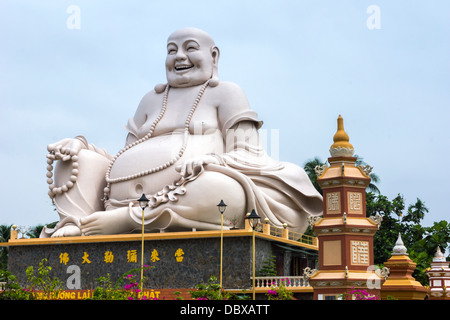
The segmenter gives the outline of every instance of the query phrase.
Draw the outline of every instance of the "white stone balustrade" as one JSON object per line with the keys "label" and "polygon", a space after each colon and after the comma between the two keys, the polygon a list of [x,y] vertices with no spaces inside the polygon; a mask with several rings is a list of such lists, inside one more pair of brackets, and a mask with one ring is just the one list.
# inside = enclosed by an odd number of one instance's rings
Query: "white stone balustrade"
{"label": "white stone balustrade", "polygon": [[309,282],[302,276],[267,276],[263,277],[255,277],[255,288],[269,288],[272,286],[279,286],[283,283],[286,288],[303,287],[310,287]]}

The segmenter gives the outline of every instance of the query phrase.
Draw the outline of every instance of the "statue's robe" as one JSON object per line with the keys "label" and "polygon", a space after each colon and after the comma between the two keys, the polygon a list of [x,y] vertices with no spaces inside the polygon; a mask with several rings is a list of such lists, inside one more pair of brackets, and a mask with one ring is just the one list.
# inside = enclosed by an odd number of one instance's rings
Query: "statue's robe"
{"label": "statue's robe", "polygon": [[[228,191],[231,195],[231,201],[244,201],[238,227],[242,227],[244,215],[254,209],[262,219],[268,218],[270,224],[281,228],[286,223],[289,229],[302,234],[308,226],[307,219],[309,215],[316,216],[322,214],[322,197],[313,186],[304,170],[298,166],[291,163],[277,161],[270,158],[262,147],[257,130],[262,124],[253,110],[245,110],[229,118],[215,134],[220,135],[223,142],[222,154],[215,148],[214,156],[220,164],[209,164],[178,186],[174,185],[158,195],[150,196],[152,208],[146,208],[144,216],[145,231],[150,232],[155,231],[204,230],[220,228],[216,205],[225,194],[219,194],[212,200],[210,194],[215,187],[229,186]],[[48,237],[56,230],[67,224],[79,225],[79,219],[96,211],[111,210],[128,206],[131,218],[139,225],[142,220],[142,211],[136,202],[136,197],[111,197],[103,203],[103,189],[106,184],[104,176],[111,157],[91,145],[89,149],[80,151],[80,173],[75,187],[55,198],[56,209],[60,215],[60,221],[55,229],[45,229],[40,237]],[[139,129],[131,118],[126,127],[130,135],[138,139],[143,137],[146,133],[141,127]],[[59,164],[55,170],[55,175],[68,176],[69,164]],[[235,139],[236,133],[241,131],[245,133],[246,139]],[[168,149],[180,147],[167,145]]]}

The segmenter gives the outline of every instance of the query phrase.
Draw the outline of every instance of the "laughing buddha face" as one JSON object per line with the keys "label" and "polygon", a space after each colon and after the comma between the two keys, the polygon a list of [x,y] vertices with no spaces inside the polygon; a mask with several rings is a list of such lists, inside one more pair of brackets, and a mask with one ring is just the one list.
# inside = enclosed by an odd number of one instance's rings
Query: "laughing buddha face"
{"label": "laughing buddha face", "polygon": [[219,55],[219,50],[215,45],[213,40],[208,34],[201,30],[193,28],[187,28],[176,31],[170,35],[167,44],[166,73],[168,84],[173,87],[187,87],[200,85],[213,77],[217,72],[217,67]]}

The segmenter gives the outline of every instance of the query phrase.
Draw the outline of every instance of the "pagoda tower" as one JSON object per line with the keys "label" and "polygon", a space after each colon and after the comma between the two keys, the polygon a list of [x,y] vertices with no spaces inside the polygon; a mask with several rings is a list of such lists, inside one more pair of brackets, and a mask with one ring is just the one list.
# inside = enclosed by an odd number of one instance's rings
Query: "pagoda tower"
{"label": "pagoda tower", "polygon": [[416,264],[409,257],[407,253],[407,248],[405,247],[400,234],[399,234],[390,259],[384,263],[384,267],[389,268],[389,277],[383,284],[381,290],[382,299],[384,300],[392,297],[398,300],[424,300],[427,294],[427,289],[420,284],[412,275],[416,267]]}
{"label": "pagoda tower", "polygon": [[[355,290],[364,290],[371,295],[380,298],[380,290],[381,284],[384,279],[375,273],[373,250],[373,237],[378,229],[381,222],[381,218],[366,218],[366,188],[371,180],[367,168],[356,166],[357,157],[353,157],[354,149],[344,128],[343,119],[340,115],[337,120],[337,131],[333,138],[334,142],[329,149],[331,156],[328,160],[330,166],[326,165],[315,170],[318,175],[317,181],[323,192],[323,217],[310,222],[318,238],[319,244],[319,270],[309,278],[310,285],[314,288],[314,300],[330,300],[339,299],[340,295]],[[346,299],[353,299],[353,295],[347,295]]]}
{"label": "pagoda tower", "polygon": [[432,262],[430,268],[426,271],[429,278],[429,300],[450,300],[450,271],[449,264],[450,262],[445,259],[444,255],[438,247]]}

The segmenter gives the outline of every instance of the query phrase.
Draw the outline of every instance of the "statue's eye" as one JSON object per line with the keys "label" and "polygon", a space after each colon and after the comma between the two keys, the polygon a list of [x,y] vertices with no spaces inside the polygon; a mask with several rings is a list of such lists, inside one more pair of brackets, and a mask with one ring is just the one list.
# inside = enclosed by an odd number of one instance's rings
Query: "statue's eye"
{"label": "statue's eye", "polygon": [[199,44],[195,41],[189,41],[185,43],[185,47],[187,52],[193,52],[199,50]]}
{"label": "statue's eye", "polygon": [[172,44],[170,44],[167,48],[167,50],[168,54],[173,55],[177,53],[177,46],[176,46]]}

